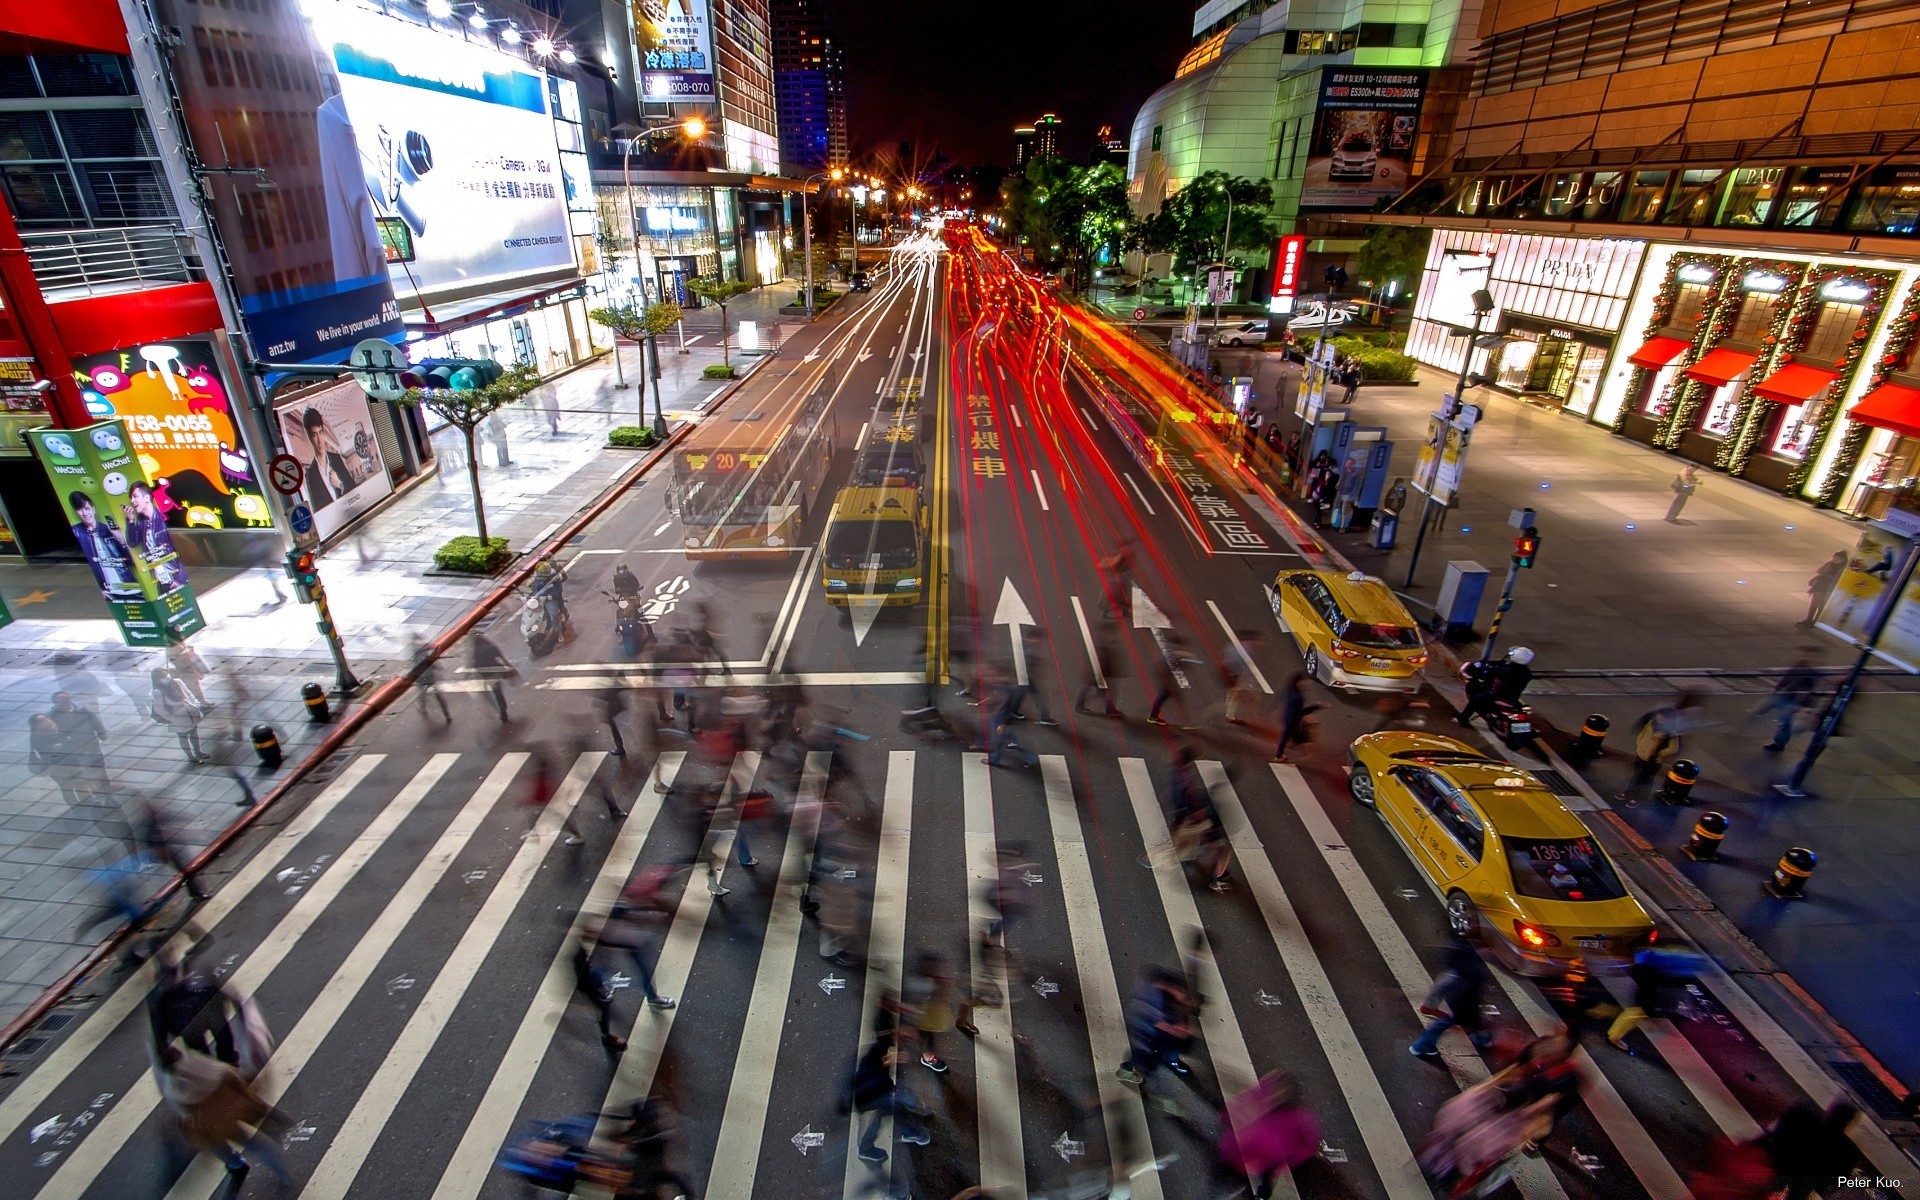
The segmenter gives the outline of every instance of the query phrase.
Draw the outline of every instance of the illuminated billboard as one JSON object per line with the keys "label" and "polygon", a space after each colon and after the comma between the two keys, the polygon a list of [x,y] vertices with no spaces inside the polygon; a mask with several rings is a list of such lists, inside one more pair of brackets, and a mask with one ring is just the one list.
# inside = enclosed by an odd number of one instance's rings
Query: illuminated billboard
{"label": "illuminated billboard", "polygon": [[643,98],[650,101],[711,100],[715,94],[710,13],[707,0],[633,0],[634,29]]}
{"label": "illuminated billboard", "polygon": [[1368,210],[1404,191],[1410,182],[1410,168],[1428,73],[1420,69],[1324,67],[1299,208],[1303,210]]}

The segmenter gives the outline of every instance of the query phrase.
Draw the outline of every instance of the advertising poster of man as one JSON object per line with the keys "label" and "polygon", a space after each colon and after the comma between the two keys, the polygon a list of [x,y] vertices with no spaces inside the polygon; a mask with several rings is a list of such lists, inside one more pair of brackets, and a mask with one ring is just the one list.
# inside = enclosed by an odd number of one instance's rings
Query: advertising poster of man
{"label": "advertising poster of man", "polygon": [[74,361],[76,377],[89,411],[98,418],[123,421],[150,486],[149,500],[164,528],[222,530],[271,527],[272,519],[253,462],[244,445],[211,343],[184,340],[123,349]]}
{"label": "advertising poster of man", "polygon": [[[1820,613],[1816,627],[1855,646],[1864,642],[1889,590],[1899,578],[1901,565],[1910,544],[1907,538],[1894,531],[1871,525],[1862,531],[1858,544],[1848,556],[1846,566]],[[1907,671],[1920,673],[1920,578],[1915,579],[1898,601],[1876,648],[1880,656]]]}
{"label": "advertising poster of man", "polygon": [[164,646],[171,636],[186,636],[205,625],[175,551],[166,522],[155,506],[154,489],[144,472],[124,423],[111,421],[76,430],[35,429],[30,435],[77,540],[128,646]]}
{"label": "advertising poster of man", "polygon": [[1323,70],[1301,200],[1302,209],[1331,210],[1366,210],[1403,192],[1410,182],[1410,170],[1426,82],[1426,72],[1421,69],[1330,67]]}
{"label": "advertising poster of man", "polygon": [[326,538],[392,492],[391,482],[380,452],[365,394],[355,383],[344,382],[306,392],[282,404],[276,412],[285,449],[303,465],[303,494],[321,536]]}

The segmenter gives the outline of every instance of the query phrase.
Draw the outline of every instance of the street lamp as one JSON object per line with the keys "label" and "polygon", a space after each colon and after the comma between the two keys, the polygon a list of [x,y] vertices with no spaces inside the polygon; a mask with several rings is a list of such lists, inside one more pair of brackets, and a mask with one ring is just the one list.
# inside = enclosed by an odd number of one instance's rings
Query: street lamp
{"label": "street lamp", "polygon": [[803,182],[802,205],[805,305],[809,322],[815,319],[815,302],[811,250],[810,224],[808,205],[811,184],[817,179],[826,178],[837,183],[845,173],[839,168],[833,168],[827,171],[817,172]]}
{"label": "street lamp", "polygon": [[[616,127],[614,131],[624,133],[622,164],[624,201],[628,209],[631,247],[635,257],[635,279],[639,282],[640,268],[637,210],[632,193],[630,167],[631,153],[636,138],[678,128],[690,142],[696,142],[704,135],[706,128],[704,119],[695,114],[679,122],[639,129],[629,126]],[[654,425],[657,436],[664,437],[666,432],[657,366],[653,373],[656,411]],[[649,363],[644,345],[642,351],[642,402],[644,406],[644,389]],[[616,338],[613,355],[618,369],[619,358]],[[642,284],[639,295],[640,302],[645,303],[645,290]]]}
{"label": "street lamp", "polygon": [[[1227,260],[1231,241],[1231,223],[1233,208],[1233,200],[1230,190],[1225,183],[1216,184],[1216,190],[1224,194],[1226,198],[1226,212],[1225,229],[1219,258],[1220,282],[1224,284],[1230,270]],[[1221,299],[1220,287],[1215,287],[1214,292],[1214,309],[1210,340],[1217,343],[1220,323]]]}
{"label": "street lamp", "polygon": [[[1487,289],[1479,289],[1472,294],[1474,319],[1451,405],[1442,403],[1442,420],[1438,422],[1433,447],[1433,474],[1428,478],[1422,512],[1403,587],[1411,587],[1434,506],[1434,497],[1445,452],[1448,427],[1463,407],[1464,394],[1470,385],[1472,360],[1486,319],[1495,309],[1495,300]],[[1463,432],[1462,455],[1465,448]]]}

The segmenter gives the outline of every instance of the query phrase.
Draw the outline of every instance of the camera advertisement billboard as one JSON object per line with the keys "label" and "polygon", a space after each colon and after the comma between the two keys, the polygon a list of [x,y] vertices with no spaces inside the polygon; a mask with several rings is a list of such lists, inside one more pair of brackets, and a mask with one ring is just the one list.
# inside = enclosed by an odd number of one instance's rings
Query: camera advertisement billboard
{"label": "camera advertisement billboard", "polygon": [[85,404],[93,417],[123,421],[164,522],[173,529],[226,530],[272,527],[272,517],[255,468],[237,428],[231,398],[218,367],[214,347],[205,340],[177,340],[79,358],[72,362]]}
{"label": "camera advertisement billboard", "polygon": [[715,93],[710,14],[708,0],[632,0],[635,46],[640,68],[641,89],[645,99],[652,102],[713,99]]}
{"label": "camera advertisement billboard", "polygon": [[1404,191],[1411,181],[1411,164],[1427,79],[1425,69],[1324,67],[1299,206],[1304,210],[1368,210]]}
{"label": "camera advertisement billboard", "polygon": [[205,624],[176,553],[166,519],[159,511],[154,492],[124,422],[110,420],[77,430],[35,429],[29,433],[68,522],[126,643],[134,647],[156,647],[199,630]]}
{"label": "camera advertisement billboard", "polygon": [[521,279],[572,271],[574,263],[564,184],[545,75],[519,58],[433,28],[401,20],[347,0],[304,0],[315,38],[339,82],[375,224],[386,232],[384,247],[408,245],[412,256],[392,255],[391,283],[402,299],[477,293]]}
{"label": "camera advertisement billboard", "polygon": [[355,382],[340,382],[296,396],[279,407],[276,412],[286,452],[299,461],[303,469],[301,498],[312,514],[319,536],[327,538],[393,491],[382,457],[365,393]]}

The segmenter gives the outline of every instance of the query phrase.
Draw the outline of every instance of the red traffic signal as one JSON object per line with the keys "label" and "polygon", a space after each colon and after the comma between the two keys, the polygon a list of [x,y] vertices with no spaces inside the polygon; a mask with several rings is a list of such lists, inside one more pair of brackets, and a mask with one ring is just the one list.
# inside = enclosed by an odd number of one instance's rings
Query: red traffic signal
{"label": "red traffic signal", "polygon": [[1513,561],[1517,567],[1531,568],[1539,550],[1541,539],[1536,529],[1529,528],[1514,540]]}

